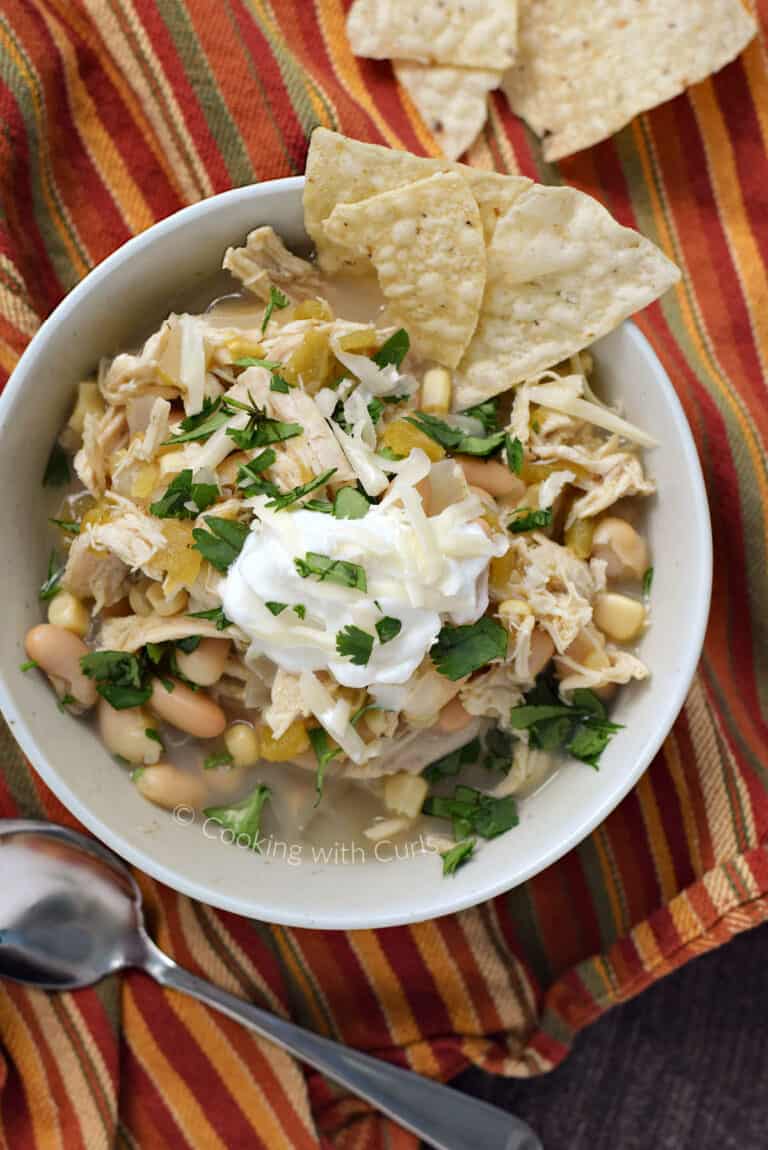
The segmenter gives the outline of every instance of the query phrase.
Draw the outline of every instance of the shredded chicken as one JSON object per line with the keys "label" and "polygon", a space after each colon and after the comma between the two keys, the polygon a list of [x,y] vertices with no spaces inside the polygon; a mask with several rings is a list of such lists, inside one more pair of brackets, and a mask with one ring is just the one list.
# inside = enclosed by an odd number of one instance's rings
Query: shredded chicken
{"label": "shredded chicken", "polygon": [[97,551],[92,548],[87,535],[81,534],[72,543],[61,582],[61,587],[81,599],[94,599],[94,613],[98,614],[105,606],[110,606],[124,598],[127,591],[128,566],[117,556],[106,551]]}
{"label": "shredded chicken", "polygon": [[299,298],[319,294],[320,282],[313,265],[288,251],[280,238],[270,226],[264,226],[251,231],[247,236],[245,245],[239,248],[231,247],[226,250],[222,266],[240,280],[245,288],[266,302],[269,298],[271,285],[294,292]]}
{"label": "shredded chicken", "polygon": [[107,496],[112,508],[109,520],[86,526],[82,534],[93,549],[109,551],[120,559],[133,571],[146,568],[155,555],[167,546],[167,541],[157,518],[146,514],[124,497],[112,492]]}
{"label": "shredded chicken", "polygon": [[158,374],[159,360],[167,346],[172,328],[172,320],[168,319],[162,324],[159,330],[148,338],[139,353],[122,353],[114,358],[100,381],[101,393],[108,404],[121,405],[136,396],[149,393],[171,399],[179,394],[179,388],[162,380]]}
{"label": "shredded chicken", "polygon": [[510,597],[517,597],[528,603],[535,616],[550,635],[558,651],[563,652],[592,617],[592,599],[596,591],[595,577],[588,563],[579,559],[570,551],[538,533],[513,537],[509,548],[517,557],[516,571],[511,578],[509,587]]}
{"label": "shredded chicken", "polygon": [[83,443],[74,460],[74,469],[81,482],[94,497],[98,497],[104,493],[108,484],[110,469],[110,457],[119,449],[127,434],[127,425],[124,413],[121,409],[108,409],[102,416],[88,412],[85,417],[83,428]]}
{"label": "shredded chicken", "polygon": [[507,662],[492,667],[488,670],[474,677],[462,686],[460,693],[462,705],[471,715],[495,718],[502,727],[507,727],[510,709],[522,700],[521,679],[518,677],[514,663]]}
{"label": "shredded chicken", "polygon": [[275,739],[279,739],[296,719],[307,717],[309,713],[302,705],[299,677],[277,668],[271,690],[271,702],[263,713],[264,720],[270,728]]}
{"label": "shredded chicken", "polygon": [[167,616],[152,615],[148,616],[130,615],[121,617],[109,618],[104,621],[99,636],[101,649],[126,651],[130,652],[138,650],[148,643],[172,642],[193,636],[217,638],[230,637],[232,632],[222,634],[211,621],[191,618],[187,615]]}

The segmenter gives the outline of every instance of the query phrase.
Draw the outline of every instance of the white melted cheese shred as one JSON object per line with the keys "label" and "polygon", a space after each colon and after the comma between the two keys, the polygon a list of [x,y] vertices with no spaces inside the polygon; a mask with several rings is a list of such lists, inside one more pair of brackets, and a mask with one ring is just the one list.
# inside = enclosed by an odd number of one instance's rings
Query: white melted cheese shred
{"label": "white melted cheese shred", "polygon": [[[289,673],[329,671],[341,685],[357,688],[406,683],[427,654],[445,621],[457,625],[475,622],[487,609],[489,560],[506,552],[509,542],[502,534],[488,536],[478,521],[484,506],[473,493],[430,518],[425,515],[416,484],[430,473],[430,460],[418,449],[412,452],[383,499],[360,519],[339,519],[327,514],[303,510],[270,511],[263,496],[252,500],[256,518],[244,547],[219,587],[224,613],[250,638],[249,659],[265,656]],[[366,592],[297,573],[295,559],[303,559],[309,551],[360,565],[366,574]],[[336,652],[337,633],[352,624],[376,638],[368,665],[359,666]],[[377,640],[375,624],[387,615],[403,623],[398,636],[383,645]],[[287,608],[275,617],[266,606],[267,601],[287,604]],[[306,612],[303,621],[291,608],[302,605]]]}

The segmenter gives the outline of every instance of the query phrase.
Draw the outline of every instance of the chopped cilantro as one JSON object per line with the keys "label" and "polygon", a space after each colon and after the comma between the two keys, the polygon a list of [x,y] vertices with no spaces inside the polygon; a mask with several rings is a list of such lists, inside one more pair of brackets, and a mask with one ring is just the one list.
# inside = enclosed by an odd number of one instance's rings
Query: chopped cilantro
{"label": "chopped cilantro", "polygon": [[386,616],[375,623],[375,628],[381,644],[389,642],[398,636],[402,628],[402,624],[401,620],[388,616]]}
{"label": "chopped cilantro", "polygon": [[497,726],[491,728],[487,733],[484,740],[484,746],[485,754],[482,760],[482,765],[489,770],[498,770],[504,774],[508,773],[512,765],[514,752],[514,739],[506,732]]}
{"label": "chopped cilantro", "polygon": [[59,443],[55,441],[45,467],[42,482],[44,486],[61,486],[69,482],[71,477],[68,457]]}
{"label": "chopped cilantro", "polygon": [[39,666],[38,662],[32,659],[30,659],[20,664],[19,669],[25,673],[31,669]]}
{"label": "chopped cilantro", "polygon": [[281,367],[281,363],[255,357],[246,356],[233,361],[234,366],[244,367],[259,366],[271,371],[273,371]]}
{"label": "chopped cilantro", "polygon": [[518,437],[511,437],[508,433],[505,437],[506,460],[510,471],[514,474],[520,475],[522,469],[524,457],[524,451],[522,443]]}
{"label": "chopped cilantro", "polygon": [[275,372],[273,372],[270,384],[270,391],[286,394],[290,392],[291,388],[288,382]]}
{"label": "chopped cilantro", "polygon": [[240,802],[231,806],[208,807],[204,811],[205,816],[234,833],[238,845],[246,845],[251,849],[259,851],[259,839],[262,810],[271,793],[271,788],[263,784],[258,784],[250,794]]}
{"label": "chopped cilantro", "polygon": [[277,458],[274,448],[268,447],[248,462],[240,466],[237,473],[237,485],[242,489],[245,496],[250,497],[259,494],[274,496],[280,494],[279,488],[272,482],[263,478],[260,473],[274,464]]}
{"label": "chopped cilantro", "polygon": [[560,700],[555,688],[546,675],[540,675],[534,688],[526,694],[525,701],[510,711],[510,724],[513,729],[528,730],[530,746],[549,751],[563,749],[578,759],[597,769],[601,755],[614,733],[622,728],[607,720],[607,712],[601,700],[590,690],[578,689],[573,692],[571,704]]}
{"label": "chopped cilantro", "polygon": [[423,777],[430,782],[436,782],[444,778],[457,775],[462,767],[477,762],[481,751],[480,739],[475,738],[463,746],[449,753],[430,764],[422,771]]}
{"label": "chopped cilantro", "polygon": [[293,606],[293,610],[300,620],[304,620],[306,616],[306,606],[302,604],[298,604]]}
{"label": "chopped cilantro", "polygon": [[387,445],[378,448],[376,453],[386,460],[393,461],[400,461],[406,457],[402,454],[396,452]]}
{"label": "chopped cilantro", "polygon": [[76,703],[76,699],[70,693],[66,693],[57,700],[57,707],[62,713],[66,713],[66,708]]}
{"label": "chopped cilantro", "polygon": [[200,644],[202,640],[201,635],[193,635],[188,637],[177,640],[175,645],[183,652],[188,654],[194,652]]}
{"label": "chopped cilantro", "polygon": [[498,401],[495,397],[463,410],[462,414],[478,419],[482,424],[487,436],[498,431]]}
{"label": "chopped cilantro", "polygon": [[318,513],[333,514],[334,510],[334,504],[330,500],[322,499],[312,499],[304,502],[301,509],[312,511]]}
{"label": "chopped cilantro", "polygon": [[316,727],[308,730],[308,736],[317,761],[316,786],[317,797],[315,805],[319,802],[322,796],[325,769],[330,761],[340,753],[340,748],[330,743],[328,735],[324,728]]}
{"label": "chopped cilantro", "polygon": [[222,631],[234,624],[226,616],[222,608],[218,607],[210,610],[193,613],[189,613],[188,617],[208,620],[215,623],[217,630]]}
{"label": "chopped cilantro", "polygon": [[337,468],[330,468],[310,481],[287,492],[272,497],[266,504],[267,508],[279,511],[299,501],[303,496],[320,487],[325,485],[336,472]]}
{"label": "chopped cilantro", "polygon": [[146,737],[156,742],[162,746],[162,740],[160,734],[155,728],[149,727],[145,729],[144,733]]}
{"label": "chopped cilantro", "polygon": [[343,487],[337,492],[333,506],[333,515],[339,519],[356,519],[363,518],[367,513],[371,504],[364,494],[354,487]]}
{"label": "chopped cilantro", "polygon": [[203,769],[208,770],[215,769],[221,766],[230,766],[234,761],[233,756],[228,752],[223,752],[213,753],[205,758],[203,764]]}
{"label": "chopped cilantro", "polygon": [[649,566],[644,573],[642,581],[642,587],[643,595],[647,597],[650,593],[652,587],[654,575],[654,566]]}
{"label": "chopped cilantro", "polygon": [[374,424],[378,422],[386,405],[395,405],[401,403],[410,397],[404,393],[402,394],[388,395],[375,397],[368,403],[367,408],[371,420]]}
{"label": "chopped cilantro", "polygon": [[499,798],[464,785],[457,785],[452,796],[429,796],[425,801],[422,808],[423,813],[434,817],[447,819],[452,822],[455,838],[462,839],[471,833],[487,839],[493,838],[517,825],[518,821],[516,802],[512,795]]}
{"label": "chopped cilantro", "polygon": [[200,412],[187,417],[179,423],[180,433],[173,436],[165,441],[163,445],[178,444],[207,438],[222,426],[231,418],[232,412],[223,405],[222,397],[212,400],[206,397]]}
{"label": "chopped cilantro", "polygon": [[410,341],[407,331],[401,328],[391,335],[372,357],[374,363],[382,368],[391,364],[399,368],[410,348]]}
{"label": "chopped cilantro", "polygon": [[371,711],[377,711],[385,709],[379,705],[374,703],[366,703],[357,708],[350,716],[349,723],[354,727],[363,715]]}
{"label": "chopped cilantro", "polygon": [[219,493],[218,484],[197,483],[193,482],[193,473],[191,469],[184,469],[172,480],[161,499],[151,504],[149,510],[152,515],[163,518],[192,519],[215,502]]}
{"label": "chopped cilantro", "polygon": [[152,663],[158,666],[165,654],[165,646],[161,643],[156,643],[148,642],[145,646],[146,653]]}
{"label": "chopped cilantro", "polygon": [[49,518],[49,522],[56,526],[65,533],[76,536],[80,533],[80,525],[79,521],[73,520],[65,520],[54,518]]}
{"label": "chopped cilantro", "polygon": [[368,665],[372,652],[375,638],[369,633],[354,625],[348,625],[337,633],[336,640],[336,650],[342,657],[349,657],[353,664],[359,666]]}
{"label": "chopped cilantro", "polygon": [[288,608],[288,604],[277,601],[266,601],[265,606],[275,618]]}
{"label": "chopped cilantro", "polygon": [[110,705],[119,710],[139,706],[147,701],[151,695],[151,686],[143,684],[143,672],[141,660],[137,654],[121,651],[104,650],[92,652],[80,658],[80,664],[84,674],[95,680],[97,691]]}
{"label": "chopped cilantro", "polygon": [[501,431],[483,436],[469,435],[460,428],[452,426],[443,420],[426,412],[418,412],[406,417],[407,421],[416,427],[442,446],[445,450],[482,457],[487,457],[499,449],[505,441],[505,433]]}
{"label": "chopped cilantro", "polygon": [[289,299],[285,294],[273,285],[270,285],[270,293],[269,298],[262,322],[261,329],[262,333],[264,333],[275,309],[280,310],[284,309],[289,306]]}
{"label": "chopped cilantro", "polygon": [[454,874],[458,868],[467,863],[475,851],[476,840],[472,838],[462,840],[442,855],[443,867],[443,876]]}
{"label": "chopped cilantro", "polygon": [[548,527],[552,524],[553,512],[552,507],[542,509],[517,508],[515,512],[516,517],[507,524],[509,532],[516,534]]}
{"label": "chopped cilantro", "polygon": [[278,420],[265,416],[262,410],[255,407],[251,408],[237,404],[241,408],[250,412],[250,418],[245,428],[239,429],[232,427],[227,428],[227,434],[241,450],[249,450],[253,448],[266,446],[272,443],[281,442],[303,434],[302,425]]}
{"label": "chopped cilantro", "polygon": [[362,567],[354,563],[342,560],[335,560],[328,556],[308,551],[303,559],[299,558],[294,559],[296,570],[301,577],[317,576],[319,581],[326,581],[365,592],[367,588],[366,574]]}
{"label": "chopped cilantro", "polygon": [[65,569],[64,565],[59,566],[56,550],[52,550],[49,559],[47,571],[47,576],[39,591],[39,599],[43,601],[48,601],[54,598],[60,589],[60,582]]}
{"label": "chopped cilantro", "polygon": [[218,571],[225,572],[241,551],[249,532],[247,525],[213,516],[207,516],[204,520],[210,530],[199,528],[193,529],[194,546]]}
{"label": "chopped cilantro", "polygon": [[507,647],[508,633],[502,625],[487,616],[472,624],[459,626],[444,625],[430,653],[434,664],[439,673],[454,681],[464,677],[495,659],[505,658]]}

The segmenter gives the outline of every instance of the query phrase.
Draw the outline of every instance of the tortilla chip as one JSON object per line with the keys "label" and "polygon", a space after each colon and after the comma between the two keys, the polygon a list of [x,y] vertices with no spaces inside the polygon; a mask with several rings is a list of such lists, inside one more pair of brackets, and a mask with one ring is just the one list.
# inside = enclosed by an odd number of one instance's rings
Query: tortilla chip
{"label": "tortilla chip", "polygon": [[327,273],[342,271],[348,274],[364,274],[370,270],[370,261],[365,257],[355,256],[346,248],[332,242],[326,235],[323,224],[337,204],[352,204],[376,195],[426,178],[438,172],[455,172],[466,180],[477,202],[486,242],[490,241],[499,219],[531,183],[526,177],[503,175],[441,160],[418,157],[406,152],[353,140],[323,128],[317,128],[312,135],[307,164],[303,203],[306,230],[316,246],[320,268]]}
{"label": "tortilla chip", "polygon": [[470,147],[484,126],[487,116],[487,94],[499,86],[502,72],[494,69],[470,69],[442,66],[433,66],[399,60],[393,62],[396,77],[408,92],[422,118],[446,157],[456,159]]}
{"label": "tortilla chip", "polygon": [[347,33],[355,55],[378,59],[403,59],[468,67],[504,69],[510,66],[514,57],[517,25],[517,0],[419,0],[355,0],[347,16]]}
{"label": "tortilla chip", "polygon": [[331,239],[371,258],[392,320],[408,331],[415,354],[452,368],[458,364],[476,328],[486,277],[486,250],[478,207],[467,182],[455,173],[438,173],[423,180],[371,197],[356,204],[337,205],[324,226]]}
{"label": "tortilla chip", "polygon": [[673,97],[730,62],[756,34],[757,25],[738,0],[649,0],[633,6],[629,17],[627,5],[597,4],[592,0],[538,0],[521,5],[517,60],[503,83],[511,106],[542,137],[545,160],[555,160],[606,139],[640,113]]}
{"label": "tortilla chip", "polygon": [[618,326],[625,318],[653,301],[679,279],[679,271],[650,240],[618,224],[600,203],[573,188],[533,185],[498,223],[488,254],[486,289],[476,333],[454,377],[454,399],[458,410],[471,406],[539,373],[580,350]]}

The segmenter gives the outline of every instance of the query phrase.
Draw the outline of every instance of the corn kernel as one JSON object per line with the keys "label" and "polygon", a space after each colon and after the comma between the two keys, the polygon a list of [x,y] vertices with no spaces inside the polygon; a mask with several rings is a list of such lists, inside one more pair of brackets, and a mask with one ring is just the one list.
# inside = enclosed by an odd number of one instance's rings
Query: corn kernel
{"label": "corn kernel", "polygon": [[508,627],[514,622],[518,622],[532,613],[530,607],[524,600],[511,598],[504,601],[498,606],[498,614],[501,619]]}
{"label": "corn kernel", "polygon": [[226,749],[231,756],[235,767],[248,767],[257,762],[259,757],[259,741],[257,733],[254,728],[243,722],[233,724],[227,729],[224,735],[224,741]]}
{"label": "corn kernel", "polygon": [[148,601],[156,614],[164,617],[178,614],[185,610],[188,604],[188,596],[186,591],[180,589],[175,591],[173,595],[168,596],[164,593],[164,589],[157,583],[152,583],[146,590],[145,594]]}
{"label": "corn kernel", "polygon": [[428,370],[425,374],[422,384],[420,402],[421,410],[436,414],[446,413],[450,410],[452,394],[452,381],[450,373],[444,367],[436,367]]}
{"label": "corn kernel", "polygon": [[406,456],[416,447],[422,449],[431,461],[435,462],[445,457],[445,450],[416,426],[403,419],[393,421],[387,426],[381,436],[381,443],[399,455]]}
{"label": "corn kernel", "polygon": [[154,491],[158,481],[158,469],[156,465],[152,463],[147,463],[138,470],[132,482],[131,489],[131,497],[138,499],[148,499]]}
{"label": "corn kernel", "polygon": [[585,560],[590,556],[592,547],[592,539],[594,531],[594,519],[589,518],[585,519],[578,519],[565,530],[564,539],[566,547],[579,559]]}
{"label": "corn kernel", "polygon": [[50,602],[48,608],[48,622],[72,632],[81,637],[87,633],[90,623],[90,616],[84,605],[77,597],[66,591],[59,591]]}
{"label": "corn kernel", "polygon": [[268,727],[261,728],[260,735],[260,758],[272,762],[282,762],[289,761],[309,748],[310,744],[305,722],[301,720],[295,720],[279,738],[275,738]]}
{"label": "corn kernel", "polygon": [[255,341],[240,336],[227,340],[226,347],[229,352],[233,360],[249,357],[262,359],[265,358],[265,353],[261,344]]}

